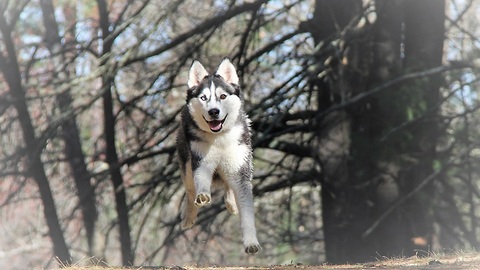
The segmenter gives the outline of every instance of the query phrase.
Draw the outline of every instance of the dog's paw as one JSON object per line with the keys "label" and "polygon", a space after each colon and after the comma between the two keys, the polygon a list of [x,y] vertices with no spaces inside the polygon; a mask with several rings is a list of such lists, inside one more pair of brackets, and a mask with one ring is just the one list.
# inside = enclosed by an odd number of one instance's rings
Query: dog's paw
{"label": "dog's paw", "polygon": [[260,245],[258,244],[255,244],[247,246],[245,248],[245,253],[253,255],[254,254],[258,253],[261,249]]}
{"label": "dog's paw", "polygon": [[209,204],[211,200],[211,198],[209,194],[201,193],[197,195],[195,201],[195,205],[199,206],[199,207]]}

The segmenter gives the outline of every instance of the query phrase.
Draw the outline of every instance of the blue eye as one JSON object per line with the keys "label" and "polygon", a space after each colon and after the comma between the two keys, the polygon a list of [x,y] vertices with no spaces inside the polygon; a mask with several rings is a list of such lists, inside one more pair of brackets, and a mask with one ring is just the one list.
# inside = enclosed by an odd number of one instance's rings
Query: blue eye
{"label": "blue eye", "polygon": [[207,100],[207,97],[205,95],[201,95],[203,96],[200,96],[200,100],[205,101]]}

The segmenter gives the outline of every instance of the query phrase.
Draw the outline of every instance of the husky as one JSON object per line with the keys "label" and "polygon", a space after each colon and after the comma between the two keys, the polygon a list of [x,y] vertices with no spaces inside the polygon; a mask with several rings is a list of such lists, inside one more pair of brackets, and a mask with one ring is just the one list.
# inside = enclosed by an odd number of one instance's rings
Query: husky
{"label": "husky", "polygon": [[243,101],[240,95],[239,79],[235,67],[227,57],[220,64],[214,74],[210,75],[198,60],[194,60],[189,71],[186,104],[182,109],[180,127],[177,136],[177,148],[182,178],[186,191],[182,221],[182,227],[187,229],[193,226],[196,220],[199,208],[208,205],[211,201],[211,187],[223,187],[225,191],[224,200],[227,210],[232,214],[239,214],[243,238],[243,245],[247,254],[256,254],[261,248],[257,239],[254,216],[254,210],[251,179],[253,172],[250,121],[243,109]]}

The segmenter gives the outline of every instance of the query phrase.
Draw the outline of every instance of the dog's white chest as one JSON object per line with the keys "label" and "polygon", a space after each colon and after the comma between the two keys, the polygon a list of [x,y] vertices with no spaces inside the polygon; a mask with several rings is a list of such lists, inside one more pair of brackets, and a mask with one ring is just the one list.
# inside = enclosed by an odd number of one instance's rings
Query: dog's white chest
{"label": "dog's white chest", "polygon": [[222,134],[211,135],[204,141],[192,142],[192,150],[196,152],[201,158],[201,163],[217,167],[222,170],[227,171],[236,171],[248,160],[250,148],[241,142],[242,126],[237,126]]}

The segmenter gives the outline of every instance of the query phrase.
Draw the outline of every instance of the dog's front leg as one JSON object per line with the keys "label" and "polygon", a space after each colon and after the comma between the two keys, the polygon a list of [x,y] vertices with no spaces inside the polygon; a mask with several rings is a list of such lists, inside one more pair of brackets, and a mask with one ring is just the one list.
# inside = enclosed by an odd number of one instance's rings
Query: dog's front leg
{"label": "dog's front leg", "polygon": [[196,194],[194,202],[199,207],[207,205],[211,202],[211,192],[212,178],[216,167],[211,164],[207,164],[207,162],[202,162],[206,164],[202,164],[193,172],[194,178],[194,182]]}

